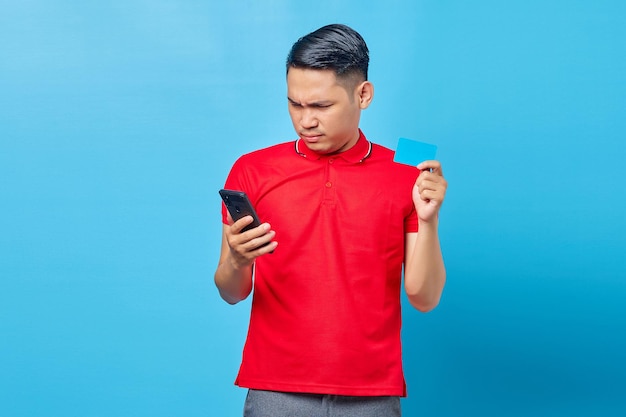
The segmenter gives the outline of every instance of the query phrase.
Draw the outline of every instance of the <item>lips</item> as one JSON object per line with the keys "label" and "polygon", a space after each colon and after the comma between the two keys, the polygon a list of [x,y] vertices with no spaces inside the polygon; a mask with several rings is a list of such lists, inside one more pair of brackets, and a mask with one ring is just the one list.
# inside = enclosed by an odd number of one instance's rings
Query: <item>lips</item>
{"label": "lips", "polygon": [[301,139],[308,143],[314,143],[318,141],[319,141],[322,136],[321,134],[311,133],[301,133],[300,135]]}

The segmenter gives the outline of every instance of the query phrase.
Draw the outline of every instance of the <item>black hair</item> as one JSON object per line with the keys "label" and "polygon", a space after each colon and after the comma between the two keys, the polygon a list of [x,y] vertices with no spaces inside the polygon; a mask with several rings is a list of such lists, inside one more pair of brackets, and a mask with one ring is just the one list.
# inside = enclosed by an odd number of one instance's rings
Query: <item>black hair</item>
{"label": "black hair", "polygon": [[328,70],[334,71],[337,77],[352,77],[356,75],[362,76],[364,80],[368,80],[369,51],[365,42],[359,33],[346,25],[332,24],[323,27],[299,39],[292,47],[288,55],[286,63],[287,71],[291,68],[298,68]]}

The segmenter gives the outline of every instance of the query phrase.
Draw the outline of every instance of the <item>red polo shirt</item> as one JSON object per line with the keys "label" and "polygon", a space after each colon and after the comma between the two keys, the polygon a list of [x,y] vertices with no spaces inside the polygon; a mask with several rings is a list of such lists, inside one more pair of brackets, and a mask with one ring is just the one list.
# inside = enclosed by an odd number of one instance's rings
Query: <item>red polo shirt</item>
{"label": "red polo shirt", "polygon": [[[419,171],[415,168],[393,163],[393,151],[367,141],[362,132],[359,141],[350,149],[338,155],[322,156],[310,151],[302,141],[284,143],[244,155],[235,162],[224,188],[246,191],[263,222],[269,222],[277,234],[275,239],[279,244],[275,252],[258,258],[255,264],[254,286],[250,324],[237,384],[249,388],[278,391],[363,396],[405,396],[406,392],[402,368],[400,334],[401,321],[400,296],[405,233],[417,231],[417,218],[411,196],[412,188]],[[226,210],[222,206],[223,221],[226,222]]]}

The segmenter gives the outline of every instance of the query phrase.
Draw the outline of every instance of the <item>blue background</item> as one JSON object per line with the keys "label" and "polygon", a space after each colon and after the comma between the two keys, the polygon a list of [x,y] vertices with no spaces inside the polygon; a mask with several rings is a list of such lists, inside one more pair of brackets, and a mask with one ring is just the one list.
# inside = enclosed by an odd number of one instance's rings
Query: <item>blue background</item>
{"label": "blue background", "polygon": [[626,3],[621,1],[531,0],[339,2],[110,0],[105,2],[2,0],[0,8],[0,416],[240,416],[245,391],[233,386],[247,326],[249,300],[233,307],[221,301],[211,279],[218,257],[221,230],[218,193],[230,166],[241,153],[295,137],[286,110],[284,60],[290,46],[300,36],[330,22],[348,23],[363,34],[371,50],[371,78],[376,88],[375,101],[363,115],[362,127],[371,140],[393,148],[400,136],[435,143],[450,185],[441,216],[441,238],[448,269],[448,285],[439,308],[426,315],[404,308],[404,348],[409,397],[402,402],[406,416],[626,416],[626,227],[625,214],[626,42]]}

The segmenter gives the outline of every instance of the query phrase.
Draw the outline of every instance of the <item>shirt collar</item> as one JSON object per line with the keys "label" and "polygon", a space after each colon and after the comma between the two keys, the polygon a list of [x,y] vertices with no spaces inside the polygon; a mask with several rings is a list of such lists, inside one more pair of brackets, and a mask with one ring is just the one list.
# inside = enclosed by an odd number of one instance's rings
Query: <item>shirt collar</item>
{"label": "shirt collar", "polygon": [[326,155],[322,155],[315,152],[308,148],[304,142],[300,139],[296,140],[295,144],[295,149],[296,153],[303,157],[313,160],[317,160],[323,157],[326,158],[341,158],[350,163],[356,164],[362,162],[369,157],[372,151],[372,144],[366,138],[361,130],[359,128],[359,137],[354,146],[347,150],[338,154]]}

